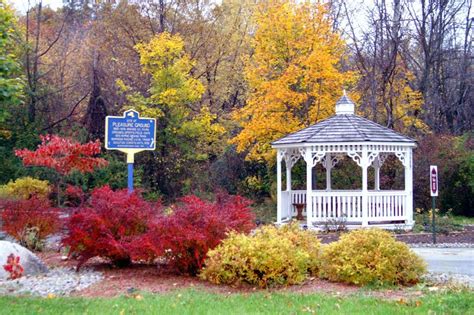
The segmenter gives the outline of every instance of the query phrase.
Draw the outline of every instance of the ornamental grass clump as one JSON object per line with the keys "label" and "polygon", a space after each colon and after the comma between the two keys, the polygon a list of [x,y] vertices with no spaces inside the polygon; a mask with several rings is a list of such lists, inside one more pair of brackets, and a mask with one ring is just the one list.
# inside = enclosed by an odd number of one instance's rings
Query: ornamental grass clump
{"label": "ornamental grass clump", "polygon": [[341,282],[359,285],[413,285],[420,281],[420,277],[426,272],[426,263],[419,257],[405,244],[396,240],[389,232],[378,229],[361,229],[342,235],[339,241],[327,245],[323,250],[321,270],[320,274],[322,278],[330,279],[330,281]]}
{"label": "ornamental grass clump", "polygon": [[266,226],[259,229],[252,235],[232,233],[218,246],[213,250],[209,251],[204,267],[200,274],[201,278],[217,284],[237,284],[246,283],[263,287],[278,285],[287,285],[298,284],[304,281],[308,275],[317,275],[320,265],[320,242],[313,232],[301,230],[296,223],[279,228]]}

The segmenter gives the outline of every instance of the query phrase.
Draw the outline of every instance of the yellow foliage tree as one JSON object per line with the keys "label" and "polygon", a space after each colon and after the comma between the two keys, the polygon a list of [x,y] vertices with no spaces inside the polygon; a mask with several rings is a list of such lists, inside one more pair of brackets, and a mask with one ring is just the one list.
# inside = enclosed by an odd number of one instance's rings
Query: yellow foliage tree
{"label": "yellow foliage tree", "polygon": [[[204,85],[190,74],[194,64],[184,50],[184,42],[179,35],[175,35],[165,32],[151,39],[149,42],[136,45],[135,48],[140,56],[140,62],[143,72],[151,76],[151,84],[149,90],[150,96],[146,97],[138,93],[132,93],[127,96],[129,103],[126,108],[132,107],[140,112],[144,116],[155,117],[157,118],[162,116],[166,110],[173,110],[175,113],[184,118],[190,115],[185,106],[200,99],[204,91]],[[119,79],[117,83],[120,89],[125,92],[131,90]]]}
{"label": "yellow foliage tree", "polygon": [[425,124],[421,118],[424,102],[422,93],[414,89],[410,86],[410,82],[414,82],[414,76],[406,67],[399,65],[394,70],[393,80],[383,88],[378,98],[378,102],[384,106],[386,116],[391,117],[392,122],[388,125],[403,133],[412,134],[419,132],[429,132],[429,127]]}
{"label": "yellow foliage tree", "polygon": [[361,105],[359,109],[363,115],[378,123],[394,129],[402,133],[414,136],[420,133],[424,133],[429,132],[429,128],[421,118],[423,111],[424,100],[421,92],[413,88],[415,78],[412,72],[408,68],[401,56],[398,53],[395,59],[393,65],[386,65],[387,69],[381,66],[376,64],[369,68],[368,72],[361,74],[361,79],[358,83],[358,87],[361,97],[359,101]]}
{"label": "yellow foliage tree", "polygon": [[241,132],[230,141],[236,145],[239,152],[248,150],[247,159],[273,161],[274,157],[272,153],[270,143],[286,134],[310,125],[333,114],[335,101],[341,96],[342,88],[356,79],[352,72],[344,72],[339,69],[339,64],[344,53],[345,46],[339,35],[332,30],[330,18],[324,5],[309,1],[304,2],[293,0],[267,0],[260,3],[255,16],[256,29],[253,41],[254,52],[247,62],[245,73],[250,89],[250,93],[246,106],[235,112],[234,117],[242,127]]}
{"label": "yellow foliage tree", "polygon": [[226,129],[217,121],[217,116],[206,107],[195,104],[200,100],[205,89],[202,83],[191,74],[194,63],[185,51],[184,41],[180,36],[164,32],[145,43],[139,44],[135,47],[140,56],[140,62],[143,72],[151,77],[147,96],[133,91],[120,80],[116,81],[119,89],[127,95],[127,103],[125,109],[133,108],[140,112],[142,116],[157,118],[158,131],[157,136],[157,149],[150,163],[156,164],[158,184],[161,191],[169,195],[178,194],[183,182],[187,182],[189,174],[199,176],[199,171],[185,173],[193,167],[198,167],[198,162],[205,162],[213,155],[217,155],[222,148],[223,135]]}

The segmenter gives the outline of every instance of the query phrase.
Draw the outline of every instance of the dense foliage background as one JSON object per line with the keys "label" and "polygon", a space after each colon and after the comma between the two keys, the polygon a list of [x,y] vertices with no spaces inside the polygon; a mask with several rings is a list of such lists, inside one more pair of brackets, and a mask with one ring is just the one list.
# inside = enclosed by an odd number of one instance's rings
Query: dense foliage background
{"label": "dense foliage background", "polygon": [[[219,190],[242,194],[260,203],[270,202],[275,189],[275,158],[268,143],[286,134],[312,124],[333,114],[335,102],[345,88],[358,104],[357,113],[417,139],[419,144],[415,157],[414,197],[416,207],[429,208],[427,169],[431,163],[439,165],[441,186],[440,207],[444,210],[451,208],[458,214],[473,215],[474,168],[473,105],[472,0],[401,0],[365,2],[337,0],[331,1],[261,0],[185,1],[163,0],[109,1],[65,0],[62,8],[53,10],[39,2],[25,13],[15,13],[4,0],[0,2],[0,185],[26,175],[56,183],[57,173],[37,167],[25,168],[14,154],[15,149],[34,149],[40,142],[39,134],[56,134],[82,142],[99,139],[103,141],[105,115],[118,115],[130,106],[158,120],[157,150],[136,155],[137,185],[146,191],[147,198],[171,201],[189,193],[203,194]],[[107,184],[116,189],[126,186],[125,157],[120,153],[102,150],[102,157],[108,161],[107,167],[88,174],[70,173],[61,181],[61,185],[74,184],[86,191]],[[356,166],[347,161],[336,168],[333,187],[354,187],[359,179]],[[403,182],[395,159],[392,169],[384,168],[383,188],[395,187]],[[295,187],[304,181],[304,168],[295,166]]]}

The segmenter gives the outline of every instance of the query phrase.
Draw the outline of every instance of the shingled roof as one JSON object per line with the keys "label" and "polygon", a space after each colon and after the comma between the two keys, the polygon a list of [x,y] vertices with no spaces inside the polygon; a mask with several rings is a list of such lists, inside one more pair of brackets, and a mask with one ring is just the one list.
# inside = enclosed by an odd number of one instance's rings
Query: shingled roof
{"label": "shingled roof", "polygon": [[354,104],[345,94],[336,104],[336,115],[321,121],[313,125],[272,142],[272,145],[278,145],[312,143],[317,144],[328,143],[351,142],[376,142],[399,143],[413,143],[416,141],[367,119],[361,117],[354,114]]}

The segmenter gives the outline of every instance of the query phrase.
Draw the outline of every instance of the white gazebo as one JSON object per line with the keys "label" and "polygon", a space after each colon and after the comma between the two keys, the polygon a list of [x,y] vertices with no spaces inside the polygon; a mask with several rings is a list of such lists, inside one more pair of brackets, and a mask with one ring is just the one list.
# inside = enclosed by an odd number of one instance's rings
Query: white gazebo
{"label": "white gazebo", "polygon": [[[282,224],[295,218],[306,221],[307,227],[317,229],[332,221],[343,220],[349,228],[373,226],[388,228],[403,227],[409,230],[413,225],[413,215],[412,152],[416,144],[414,140],[362,117],[355,115],[353,102],[345,95],[336,104],[336,115],[304,129],[286,136],[272,143],[272,147],[277,150],[277,223]],[[331,190],[331,170],[344,155],[350,157],[362,170],[362,190]],[[388,155],[395,155],[404,167],[404,190],[380,190],[380,169]],[[301,157],[306,162],[306,190],[291,190],[291,169]],[[312,176],[313,169],[320,162],[326,171],[326,189],[313,189]],[[374,190],[368,190],[368,167],[374,167]],[[282,190],[282,160],[286,166],[286,190]]]}

